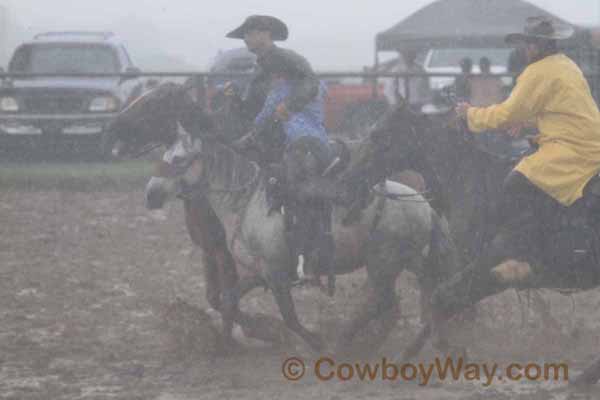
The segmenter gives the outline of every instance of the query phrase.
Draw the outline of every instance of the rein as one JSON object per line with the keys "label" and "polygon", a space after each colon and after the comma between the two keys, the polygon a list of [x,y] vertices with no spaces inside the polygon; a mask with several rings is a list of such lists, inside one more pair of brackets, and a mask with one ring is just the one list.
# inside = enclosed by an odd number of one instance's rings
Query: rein
{"label": "rein", "polygon": [[143,146],[142,146],[140,150],[134,154],[133,153],[132,158],[138,158],[149,153],[154,150],[162,146],[162,144],[158,143],[149,143]]}
{"label": "rein", "polygon": [[206,191],[209,193],[232,193],[241,192],[245,191],[254,185],[257,181],[260,176],[260,168],[256,162],[252,161],[251,164],[253,167],[253,174],[252,178],[242,185],[232,187],[228,188],[213,188],[215,189],[210,188]]}
{"label": "rein", "polygon": [[[211,193],[237,193],[246,191],[256,184],[260,176],[260,168],[256,162],[253,161],[249,163],[253,166],[253,174],[251,179],[241,185],[229,187],[211,187],[207,182],[208,178],[203,174],[202,178],[192,185],[188,185],[182,180],[182,191],[176,196],[182,199],[191,199]],[[201,158],[203,154],[200,152],[190,160],[187,166],[188,167],[195,161]]]}

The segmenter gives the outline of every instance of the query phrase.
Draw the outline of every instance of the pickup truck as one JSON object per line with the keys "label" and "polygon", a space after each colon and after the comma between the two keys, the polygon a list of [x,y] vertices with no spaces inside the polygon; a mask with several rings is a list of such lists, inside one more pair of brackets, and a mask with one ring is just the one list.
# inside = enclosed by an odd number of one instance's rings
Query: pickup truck
{"label": "pickup truck", "polygon": [[107,125],[130,100],[136,98],[143,91],[143,82],[138,76],[140,71],[133,64],[123,44],[113,33],[107,32],[49,32],[36,35],[33,40],[23,43],[15,49],[8,66],[8,73],[43,74],[66,74],[125,73],[126,77],[7,77],[0,83],[0,151],[12,159],[27,159],[74,152],[90,155],[94,158],[105,157],[103,142]]}
{"label": "pickup truck", "polygon": [[[460,61],[465,58],[470,58],[473,64],[472,74],[480,74],[479,62],[482,57],[487,57],[491,62],[491,67],[490,69],[492,74],[502,74],[507,73],[507,69],[509,57],[512,50],[511,48],[432,48],[426,52],[422,61],[423,70],[428,73],[441,73],[457,74],[461,73]],[[448,77],[439,76],[429,78],[429,83],[431,91],[438,91],[453,84],[456,78],[450,76]],[[508,77],[501,78],[506,86],[512,84],[512,78]]]}

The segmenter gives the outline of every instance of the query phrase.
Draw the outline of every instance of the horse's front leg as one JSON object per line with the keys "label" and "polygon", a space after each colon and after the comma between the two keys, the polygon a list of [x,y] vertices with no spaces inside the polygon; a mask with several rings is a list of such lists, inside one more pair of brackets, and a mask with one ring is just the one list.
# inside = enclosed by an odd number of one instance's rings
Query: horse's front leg
{"label": "horse's front leg", "polygon": [[226,346],[238,347],[233,338],[233,329],[235,319],[239,310],[239,301],[242,296],[239,293],[239,278],[233,258],[225,244],[220,242],[215,252],[215,257],[217,261],[222,294],[221,295],[221,307],[220,311],[222,316],[223,330],[223,338]]}
{"label": "horse's front leg", "polygon": [[221,313],[223,324],[223,339],[225,343],[233,343],[232,331],[235,317],[238,310],[238,296],[236,296],[237,284],[239,279],[235,263],[231,254],[228,250],[224,228],[206,199],[198,198],[193,201],[187,199],[184,203],[186,224],[192,241],[203,250],[204,271],[206,283],[206,294],[207,300],[212,307]]}
{"label": "horse's front leg", "polygon": [[[235,321],[239,325],[246,337],[253,338],[277,345],[281,345],[286,342],[287,335],[286,328],[280,319],[260,313],[245,313],[236,306]],[[236,305],[240,302],[244,296],[254,289],[260,287],[266,288],[268,283],[259,275],[251,275],[253,276],[244,277],[240,280],[237,286],[237,291],[234,295],[236,298]]]}
{"label": "horse's front leg", "polygon": [[501,292],[511,287],[524,287],[528,285],[529,274],[521,273],[521,268],[515,269],[528,264],[506,259],[506,254],[510,248],[507,237],[500,233],[493,240],[482,256],[438,286],[433,293],[431,301],[432,315],[432,324],[425,327],[413,345],[409,346],[407,356],[416,356],[430,334],[435,333],[439,342],[443,347],[447,345],[450,330],[449,325],[450,319],[475,305],[483,299]]}
{"label": "horse's front leg", "polygon": [[269,284],[281,314],[288,329],[296,333],[309,344],[312,349],[317,352],[323,350],[323,341],[319,335],[310,331],[301,324],[296,313],[294,302],[291,293],[291,279],[287,271],[280,271],[272,274],[269,278]]}

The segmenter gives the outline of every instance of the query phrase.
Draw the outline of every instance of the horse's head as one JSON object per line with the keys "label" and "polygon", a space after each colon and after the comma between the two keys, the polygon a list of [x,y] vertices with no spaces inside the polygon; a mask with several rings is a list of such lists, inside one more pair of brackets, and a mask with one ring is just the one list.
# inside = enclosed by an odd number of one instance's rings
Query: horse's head
{"label": "horse's head", "polygon": [[105,144],[111,146],[112,154],[116,157],[134,157],[148,149],[162,145],[171,146],[177,138],[178,122],[184,125],[188,125],[187,129],[191,131],[195,130],[194,124],[207,124],[203,122],[198,122],[201,113],[187,94],[184,86],[172,83],[165,83],[146,92],[129,104],[109,126],[109,141]]}
{"label": "horse's head", "polygon": [[375,124],[368,135],[360,145],[356,155],[347,169],[346,177],[361,175],[374,183],[387,176],[389,172],[401,168],[402,163],[420,151],[424,141],[423,133],[425,129],[425,117],[412,111],[407,102],[402,102],[394,108],[385,113]]}
{"label": "horse's head", "polygon": [[186,187],[190,187],[198,184],[201,179],[203,171],[201,159],[202,142],[199,138],[195,138],[184,131],[180,131],[161,159],[157,164],[153,175],[146,186],[145,195],[145,201],[146,207],[152,210],[162,208],[168,200],[172,199],[183,193]]}
{"label": "horse's head", "polygon": [[374,126],[370,134],[370,139],[374,148],[375,153],[388,167],[392,167],[395,161],[404,159],[413,155],[422,148],[425,139],[424,136],[427,121],[425,116],[412,110],[407,101],[401,101],[396,107],[384,115]]}
{"label": "horse's head", "polygon": [[257,164],[248,160],[213,136],[204,137],[190,134],[184,129],[180,129],[177,137],[158,163],[154,173],[146,187],[145,197],[147,209],[161,209],[167,201],[177,197],[190,200],[210,194],[220,193],[231,199],[236,198],[235,194],[243,194],[250,186],[258,181],[260,170]]}

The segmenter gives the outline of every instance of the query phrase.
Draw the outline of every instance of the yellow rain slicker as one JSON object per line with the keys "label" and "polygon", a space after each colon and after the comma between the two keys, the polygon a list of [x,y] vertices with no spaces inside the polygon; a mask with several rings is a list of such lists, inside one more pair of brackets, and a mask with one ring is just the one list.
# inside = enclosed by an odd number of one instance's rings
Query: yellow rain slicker
{"label": "yellow rain slicker", "polygon": [[471,107],[468,111],[468,123],[470,131],[479,132],[491,129],[506,128],[513,124],[534,120],[540,133],[535,139],[539,146],[538,151],[520,161],[515,169],[525,175],[531,182],[565,206],[570,205],[582,196],[583,189],[589,180],[600,171],[600,114],[583,73],[571,59],[562,54],[556,54],[544,58],[528,66],[520,76],[509,98],[501,104],[483,108]]}

